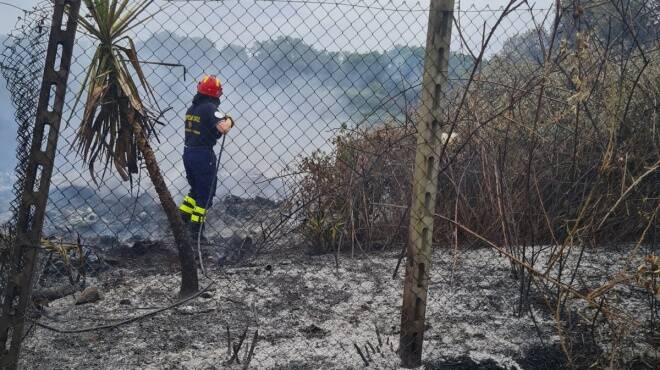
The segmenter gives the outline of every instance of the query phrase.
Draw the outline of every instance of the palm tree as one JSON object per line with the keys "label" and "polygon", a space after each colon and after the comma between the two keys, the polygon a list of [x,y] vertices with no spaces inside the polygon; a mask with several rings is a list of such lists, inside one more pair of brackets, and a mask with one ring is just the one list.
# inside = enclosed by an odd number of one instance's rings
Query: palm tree
{"label": "palm tree", "polygon": [[83,0],[89,12],[89,19],[79,18],[80,24],[86,32],[98,40],[98,45],[85,77],[82,89],[75,100],[74,109],[86,89],[86,99],[82,121],[78,130],[74,147],[89,166],[92,179],[96,184],[95,163],[102,162],[104,175],[111,162],[123,180],[132,182],[132,176],[137,172],[139,160],[143,160],[170,225],[178,250],[182,271],[181,296],[189,296],[198,290],[198,280],[193,251],[185,233],[185,228],[172,197],[161,174],[157,160],[149,143],[156,135],[157,116],[147,108],[138,88],[138,82],[150,102],[157,106],[156,99],[140,65],[134,43],[127,33],[151,17],[138,18],[154,0],[131,1],[134,5],[129,6],[129,0]]}

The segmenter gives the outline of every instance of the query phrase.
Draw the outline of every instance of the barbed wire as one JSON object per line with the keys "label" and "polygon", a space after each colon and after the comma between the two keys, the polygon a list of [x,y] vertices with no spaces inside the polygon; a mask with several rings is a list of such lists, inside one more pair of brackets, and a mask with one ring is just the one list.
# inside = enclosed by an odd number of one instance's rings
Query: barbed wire
{"label": "barbed wire", "polygon": [[[419,1],[415,1],[415,6],[410,6],[409,2],[403,1],[399,4],[408,6],[407,10],[396,7],[390,7],[375,5],[366,5],[362,2],[358,3],[330,1],[300,0],[256,0],[262,3],[277,3],[311,5],[316,5],[343,6],[362,9],[396,12],[419,12],[428,13],[429,7],[423,7]],[[467,9],[457,7],[456,12],[461,13],[478,13],[492,11],[502,11],[504,6],[492,7],[488,3],[481,7],[475,4],[471,4]],[[536,7],[533,3],[530,7],[522,9],[517,9],[513,11],[548,11],[554,8]],[[208,2],[208,0],[165,0],[168,2]],[[379,3],[384,1],[374,0],[374,3]],[[224,0],[216,0],[214,1],[227,2]],[[390,0],[389,3],[395,3]]]}
{"label": "barbed wire", "polygon": [[7,6],[14,8],[18,10],[20,10],[26,13],[28,13],[28,10],[20,7],[14,4],[9,3],[1,1],[0,0],[0,5]]}

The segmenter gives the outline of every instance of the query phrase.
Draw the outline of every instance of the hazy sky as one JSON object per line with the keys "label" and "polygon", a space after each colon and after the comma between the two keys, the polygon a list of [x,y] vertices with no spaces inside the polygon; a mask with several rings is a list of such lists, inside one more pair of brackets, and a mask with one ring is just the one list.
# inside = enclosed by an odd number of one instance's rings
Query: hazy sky
{"label": "hazy sky", "polygon": [[[136,39],[147,39],[155,31],[175,31],[178,37],[206,37],[219,49],[228,44],[252,45],[256,42],[287,35],[300,38],[320,50],[364,52],[390,50],[396,45],[422,46],[426,38],[427,14],[423,11],[408,12],[365,10],[337,4],[381,5],[389,9],[396,4],[405,4],[403,8],[426,9],[430,0],[328,0],[329,5],[301,4],[301,0],[287,4],[283,1],[227,0],[210,5],[200,2],[185,4],[179,3],[164,7],[160,15],[135,32]],[[267,197],[271,183],[257,186],[244,180],[263,174],[271,178],[284,171],[298,155],[329,146],[330,138],[339,126],[341,120],[360,120],[346,113],[337,92],[310,85],[308,80],[299,79],[287,90],[273,88],[266,90],[226,84],[229,97],[223,101],[222,109],[233,113],[245,126],[231,137],[227,151],[231,160],[224,163],[221,175],[224,180],[218,193],[229,192],[242,196],[241,189],[251,196],[263,190]],[[497,12],[467,12],[460,15],[461,27],[468,40],[460,41],[457,35],[453,37],[452,50],[465,53],[465,47],[474,48],[480,45],[484,22],[488,25],[495,21]],[[175,190],[185,189],[185,180],[181,173],[179,154],[181,136],[162,144],[157,155],[169,155],[163,170]],[[7,34],[13,29],[22,11],[11,6],[30,8],[44,0],[0,0],[0,34]],[[496,51],[502,42],[533,25],[530,14],[523,11],[508,17],[492,42],[491,51]],[[15,126],[10,109],[4,109],[4,115],[0,115],[0,147],[0,157],[14,158]],[[82,167],[78,160],[67,163],[68,157],[59,156],[58,170],[53,179],[56,186],[63,187],[74,183],[88,184],[85,176],[67,176],[73,167]],[[507,4],[509,0],[455,0],[463,10],[497,8]],[[163,105],[174,108],[164,119],[175,126],[184,107],[177,99],[165,96]],[[157,80],[183,86],[191,84],[190,79],[181,81],[180,71],[176,70]],[[144,59],[177,63],[182,61],[169,54],[150,55],[146,49]],[[553,0],[530,0],[534,8],[549,8]],[[105,183],[101,193],[118,189],[116,177]],[[7,106],[9,101],[4,82],[0,82],[0,100]],[[76,54],[89,51],[79,45],[86,45],[84,36],[80,35]],[[4,168],[0,168],[0,174],[13,168],[13,161],[7,159]],[[0,176],[0,211],[7,207],[2,201],[3,182]],[[201,13],[210,15],[197,21],[192,15]],[[262,137],[273,137],[279,139],[265,142]],[[215,64],[208,62],[204,68],[213,68]],[[176,130],[171,124],[162,130]],[[155,9],[166,1],[158,0]],[[309,135],[310,130],[318,130],[317,134]]]}
{"label": "hazy sky", "polygon": [[[25,9],[29,8],[44,0],[4,0],[0,2],[0,33],[8,33],[13,27],[16,22],[17,17],[21,16],[24,12],[9,5]],[[455,0],[456,4],[460,4],[463,9],[473,6],[481,8],[488,6],[494,8],[507,4],[509,0]],[[536,7],[545,8],[549,7],[553,0],[534,0],[529,2]],[[427,7],[429,1],[420,0],[404,1],[411,6],[415,6],[420,3],[420,7]],[[339,1],[333,0],[329,2],[362,3],[362,1],[350,0],[345,0]]]}

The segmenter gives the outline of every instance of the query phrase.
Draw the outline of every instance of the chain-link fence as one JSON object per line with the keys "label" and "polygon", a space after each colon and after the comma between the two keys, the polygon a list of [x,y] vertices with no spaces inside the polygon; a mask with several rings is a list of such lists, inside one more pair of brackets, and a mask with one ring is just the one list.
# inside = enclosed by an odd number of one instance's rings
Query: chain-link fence
{"label": "chain-link fence", "polygon": [[[615,274],[657,251],[658,172],[657,89],[657,3],[649,1],[621,7],[577,1],[543,9],[515,1],[500,9],[455,8],[448,54],[446,73],[431,77],[435,91],[422,91],[427,44],[428,4],[402,1],[339,2],[250,0],[246,1],[153,1],[142,16],[146,21],[130,31],[142,69],[157,98],[150,106],[161,122],[151,143],[168,187],[177,202],[189,191],[183,164],[184,115],[201,76],[214,73],[224,82],[220,108],[237,120],[219,157],[218,190],[205,224],[209,242],[199,247],[203,269],[202,292],[183,304],[177,300],[179,264],[167,219],[143,163],[129,181],[122,181],[112,163],[91,169],[79,154],[76,136],[83,117],[86,75],[99,41],[79,28],[44,229],[43,250],[29,318],[31,329],[23,350],[24,367],[208,368],[251,365],[256,368],[389,368],[398,366],[403,280],[411,224],[414,166],[420,125],[433,129],[430,174],[436,174],[438,197],[435,206],[432,252],[421,256],[431,268],[417,272],[429,287],[424,332],[424,362],[430,369],[454,364],[508,367],[515,363],[533,368],[550,368],[614,357],[620,347],[630,351],[625,361],[635,361],[646,345],[614,326],[592,325],[591,332],[577,321],[579,314],[602,323],[645,312],[639,325],[657,339],[657,304],[645,274],[600,291]],[[5,42],[2,64],[19,122],[15,194],[20,194],[46,47],[51,4],[46,2],[25,17]],[[593,343],[575,342],[584,331],[592,335]],[[610,294],[632,302],[620,306]]]}

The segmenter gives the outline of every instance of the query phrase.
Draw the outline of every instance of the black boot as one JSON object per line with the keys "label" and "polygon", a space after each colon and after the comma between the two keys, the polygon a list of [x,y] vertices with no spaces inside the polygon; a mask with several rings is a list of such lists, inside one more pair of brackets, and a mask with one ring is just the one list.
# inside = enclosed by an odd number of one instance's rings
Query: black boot
{"label": "black boot", "polygon": [[208,244],[208,240],[205,236],[204,234],[205,230],[205,226],[203,223],[191,222],[190,227],[190,235],[192,240],[195,245],[199,239],[200,244]]}

